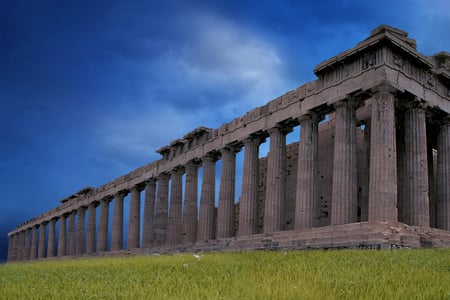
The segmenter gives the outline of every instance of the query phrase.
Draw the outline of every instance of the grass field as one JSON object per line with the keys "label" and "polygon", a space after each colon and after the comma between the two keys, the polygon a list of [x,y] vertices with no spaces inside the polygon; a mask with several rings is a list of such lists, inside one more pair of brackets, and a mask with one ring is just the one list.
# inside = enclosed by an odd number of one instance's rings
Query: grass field
{"label": "grass field", "polygon": [[206,253],[199,259],[190,254],[130,257],[86,258],[61,261],[52,261],[4,264],[0,266],[0,299],[450,299],[450,250],[413,250],[383,251],[339,250],[335,251],[250,252],[224,253]]}

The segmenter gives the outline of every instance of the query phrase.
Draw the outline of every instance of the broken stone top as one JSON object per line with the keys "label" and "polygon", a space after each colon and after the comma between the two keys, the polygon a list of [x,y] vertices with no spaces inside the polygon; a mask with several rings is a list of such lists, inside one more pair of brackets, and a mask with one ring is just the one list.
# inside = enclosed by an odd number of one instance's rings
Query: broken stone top
{"label": "broken stone top", "polygon": [[380,34],[384,34],[389,33],[394,35],[401,40],[406,43],[413,48],[416,49],[416,41],[413,39],[408,38],[408,33],[405,31],[386,25],[380,25],[380,26],[371,31],[370,37],[366,39],[366,40],[371,38]]}
{"label": "broken stone top", "polygon": [[95,191],[96,190],[92,187],[85,187],[76,193],[71,195],[70,196],[65,198],[59,201],[62,203],[65,203],[72,200],[80,197],[89,195]]}

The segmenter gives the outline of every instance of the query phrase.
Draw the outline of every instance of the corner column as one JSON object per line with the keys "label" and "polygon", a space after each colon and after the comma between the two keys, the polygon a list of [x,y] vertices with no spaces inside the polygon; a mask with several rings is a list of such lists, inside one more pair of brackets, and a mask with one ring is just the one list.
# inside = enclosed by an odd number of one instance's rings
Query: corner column
{"label": "corner column", "polygon": [[[23,231],[18,234],[19,238],[17,250],[17,259],[18,261],[23,260],[29,260],[30,258],[30,245],[29,247],[31,240],[31,229],[26,229],[28,230]],[[28,252],[26,249],[26,244],[28,240]]]}
{"label": "corner column", "polygon": [[78,217],[77,219],[76,240],[76,248],[75,255],[80,256],[84,255],[85,239],[85,219],[86,207],[82,206],[78,208],[77,213]]}
{"label": "corner column", "polygon": [[278,126],[267,130],[270,136],[270,144],[269,153],[267,159],[267,178],[265,198],[264,217],[264,233],[271,233],[280,231],[284,229],[285,207],[285,181],[286,177],[285,170],[286,144],[286,134],[291,130]]}
{"label": "corner column", "polygon": [[144,210],[143,230],[142,235],[142,248],[150,248],[154,241],[154,219],[155,209],[156,187],[156,179],[150,178],[146,183],[145,191]]}
{"label": "corner column", "polygon": [[371,116],[370,174],[369,179],[369,221],[388,221],[397,222],[397,165],[396,142],[395,119],[395,104],[394,89],[388,86],[380,86],[374,90],[374,95],[372,99]]}
{"label": "corner column", "polygon": [[171,180],[170,193],[170,215],[169,219],[168,230],[167,243],[170,245],[177,245],[181,243],[182,239],[182,177],[184,170],[179,167],[171,171],[170,176]]}
{"label": "corner column", "polygon": [[404,169],[405,175],[403,176],[404,182],[404,188],[403,188],[405,203],[402,203],[406,209],[403,215],[404,220],[406,224],[428,227],[430,226],[429,209],[429,200],[428,195],[429,191],[428,176],[427,148],[426,123],[425,110],[420,106],[420,102],[410,104],[405,113],[405,131],[404,142],[405,150]]}
{"label": "corner column", "polygon": [[157,184],[158,182],[157,191],[157,195],[155,207],[155,245],[160,246],[166,244],[167,238],[168,213],[168,187],[169,175],[166,173],[161,173],[157,178]]}
{"label": "corner column", "polygon": [[186,172],[186,181],[185,192],[183,217],[184,229],[184,242],[188,243],[192,243],[196,241],[197,236],[198,214],[198,205],[197,207],[198,199],[198,163],[194,161],[190,161],[185,164]]}
{"label": "corner column", "polygon": [[242,193],[240,201],[239,214],[239,235],[249,235],[257,233],[257,222],[258,202],[259,196],[258,192],[259,180],[259,146],[261,142],[261,137],[257,136],[252,136],[243,141],[245,151],[244,152],[244,164],[242,182]]}
{"label": "corner column", "polygon": [[450,159],[450,119],[448,115],[441,126],[440,124],[437,140],[437,171],[436,186],[437,208],[437,227],[441,229],[450,230]]}
{"label": "corner column", "polygon": [[54,218],[50,220],[49,225],[49,231],[47,243],[47,257],[54,257],[55,255],[55,234],[56,232],[55,227],[57,219],[58,218]]}
{"label": "corner column", "polygon": [[66,254],[66,215],[61,215],[59,219],[59,226],[58,245],[57,256],[60,257],[65,256]]}
{"label": "corner column", "polygon": [[39,240],[38,247],[38,258],[44,258],[46,253],[46,239],[45,241],[46,235],[46,229],[48,222],[44,222],[40,224]]}
{"label": "corner column", "polygon": [[200,211],[198,231],[197,237],[197,241],[201,241],[201,242],[214,239],[215,227],[215,192],[216,162],[217,158],[216,155],[210,154],[202,158],[202,162],[203,172],[201,193],[200,202]]}
{"label": "corner column", "polygon": [[111,247],[111,251],[117,251],[122,250],[123,246],[123,212],[124,198],[126,195],[126,191],[115,193],[114,198],[114,211],[112,229]]}
{"label": "corner column", "polygon": [[295,229],[299,229],[310,228],[314,226],[316,215],[316,207],[318,203],[318,199],[319,195],[318,190],[318,126],[319,116],[316,114],[311,112],[299,118],[300,126],[301,128],[298,157],[296,195],[295,218]]}
{"label": "corner column", "polygon": [[91,254],[95,253],[95,249],[96,227],[96,208],[98,204],[96,201],[89,203],[88,208],[88,220],[87,229],[86,250],[86,254]]}
{"label": "corner column", "polygon": [[225,238],[234,236],[235,216],[234,204],[235,188],[235,160],[236,160],[234,147],[227,147],[221,150],[222,158],[222,168],[221,172],[219,196],[218,211],[218,218],[216,239]]}

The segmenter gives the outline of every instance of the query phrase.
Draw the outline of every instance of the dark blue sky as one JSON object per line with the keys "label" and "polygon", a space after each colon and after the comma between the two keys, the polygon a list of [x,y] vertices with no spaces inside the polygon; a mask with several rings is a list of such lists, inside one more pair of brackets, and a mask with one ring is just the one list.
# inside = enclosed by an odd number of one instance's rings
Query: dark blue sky
{"label": "dark blue sky", "polygon": [[315,78],[312,70],[318,63],[351,47],[368,36],[371,30],[383,23],[406,30],[418,42],[418,50],[428,55],[444,50],[450,51],[450,10],[445,0],[371,1],[347,0],[323,1],[105,1],[0,0],[0,188],[2,192],[0,203],[0,260],[6,257],[6,234],[18,224],[58,205],[60,200],[86,186],[98,186],[158,158],[155,150],[201,125],[215,128],[255,107]]}

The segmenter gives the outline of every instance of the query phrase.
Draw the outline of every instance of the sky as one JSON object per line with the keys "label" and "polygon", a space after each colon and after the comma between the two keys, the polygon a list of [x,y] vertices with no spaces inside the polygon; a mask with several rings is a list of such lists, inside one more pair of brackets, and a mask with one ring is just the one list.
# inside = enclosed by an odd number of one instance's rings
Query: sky
{"label": "sky", "polygon": [[60,200],[87,186],[97,187],[161,157],[156,150],[199,126],[215,128],[315,78],[313,70],[317,64],[353,46],[369,36],[371,30],[384,23],[407,31],[410,37],[416,40],[420,52],[428,56],[440,51],[450,51],[450,9],[446,0],[387,0],[370,1],[352,0],[296,1],[288,0],[266,1],[201,1],[140,1],[91,0],[67,1],[0,0],[0,190],[0,260],[5,260],[7,251],[7,233],[19,224],[58,205]]}

